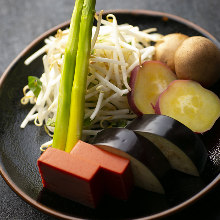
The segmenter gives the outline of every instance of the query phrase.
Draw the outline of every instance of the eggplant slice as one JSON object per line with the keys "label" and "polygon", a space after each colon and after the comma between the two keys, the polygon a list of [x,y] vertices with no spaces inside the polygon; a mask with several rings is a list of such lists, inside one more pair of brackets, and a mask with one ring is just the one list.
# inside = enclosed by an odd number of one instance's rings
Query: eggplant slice
{"label": "eggplant slice", "polygon": [[107,128],[98,133],[92,144],[103,149],[107,151],[129,159],[131,163],[131,166],[135,185],[146,190],[164,194],[165,192],[163,184],[166,179],[166,177],[171,169],[169,162],[166,158],[160,151],[152,142],[128,129],[124,128]]}
{"label": "eggplant slice", "polygon": [[205,166],[207,160],[208,154],[206,149],[203,143],[197,134],[192,131],[184,125],[178,121],[168,116],[151,114],[147,114],[136,118],[125,128],[130,129],[154,143],[161,151],[169,161],[172,168],[190,175],[199,176],[202,172]]}

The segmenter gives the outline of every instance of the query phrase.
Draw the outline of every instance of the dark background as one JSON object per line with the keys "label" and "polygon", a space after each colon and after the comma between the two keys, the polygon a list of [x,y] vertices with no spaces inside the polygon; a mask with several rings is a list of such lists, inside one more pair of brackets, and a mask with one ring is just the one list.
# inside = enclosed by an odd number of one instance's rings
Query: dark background
{"label": "dark background", "polygon": [[[74,4],[74,0],[0,0],[0,76],[12,61],[31,41],[50,28],[63,22],[70,19]],[[102,9],[106,10],[113,9],[145,9],[165,12],[180,16],[197,24],[208,31],[220,41],[220,0],[131,0],[97,0],[96,9],[97,11]],[[0,219],[40,219],[45,220],[54,218],[44,214],[27,204],[10,189],[0,176]],[[166,219],[204,219],[215,220],[220,219],[220,186],[219,186],[190,207]]]}

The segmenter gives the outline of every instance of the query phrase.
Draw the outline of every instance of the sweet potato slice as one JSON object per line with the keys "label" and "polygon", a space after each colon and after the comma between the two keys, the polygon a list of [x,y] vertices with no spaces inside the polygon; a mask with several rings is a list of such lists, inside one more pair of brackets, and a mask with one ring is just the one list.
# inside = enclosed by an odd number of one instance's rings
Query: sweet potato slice
{"label": "sweet potato slice", "polygon": [[194,81],[188,80],[177,80],[172,82],[169,86],[159,97],[156,106],[156,113],[169,116],[179,121],[185,125],[193,131],[198,133],[202,133],[210,129],[214,125],[215,121],[219,118],[220,114],[220,100],[216,94],[211,91],[204,88],[198,83]]}
{"label": "sweet potato slice", "polygon": [[151,114],[155,113],[154,106],[159,96],[168,86],[172,81],[177,79],[175,74],[163,63],[158,61],[147,61],[141,65],[143,66],[138,66],[132,71],[130,81],[129,83],[132,91],[128,94],[128,101],[130,106],[134,113],[138,115],[147,114]]}

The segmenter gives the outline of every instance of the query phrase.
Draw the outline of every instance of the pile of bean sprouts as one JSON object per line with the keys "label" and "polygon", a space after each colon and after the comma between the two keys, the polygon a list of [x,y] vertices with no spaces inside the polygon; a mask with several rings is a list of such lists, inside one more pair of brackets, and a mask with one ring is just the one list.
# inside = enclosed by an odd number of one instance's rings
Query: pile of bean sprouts
{"label": "pile of bean sprouts", "polygon": [[[157,28],[150,28],[146,30],[140,31],[139,27],[126,24],[118,25],[116,17],[112,14],[107,15],[106,20],[102,19],[102,13],[97,17],[97,26],[93,28],[93,36],[91,44],[91,54],[89,68],[89,73],[87,79],[87,87],[85,99],[85,123],[83,131],[83,136],[96,135],[99,131],[107,126],[111,126],[115,122],[123,120],[127,123],[137,116],[130,110],[126,95],[131,90],[129,86],[129,78],[132,70],[138,65],[148,60],[151,60],[155,51],[153,44],[161,39],[161,34],[155,33]],[[65,47],[68,37],[69,29],[58,30],[56,35],[48,37],[45,41],[45,45],[26,60],[24,64],[28,65],[36,58],[43,54],[43,59],[44,72],[40,78],[42,83],[42,87],[38,97],[35,97],[33,92],[29,88],[27,84],[23,90],[24,96],[21,100],[22,104],[32,103],[34,105],[22,123],[20,128],[24,128],[30,121],[34,121],[36,126],[45,126],[47,133],[52,136],[54,130],[58,100],[58,94],[63,62]],[[48,146],[52,144],[52,140],[43,144],[42,147]]]}

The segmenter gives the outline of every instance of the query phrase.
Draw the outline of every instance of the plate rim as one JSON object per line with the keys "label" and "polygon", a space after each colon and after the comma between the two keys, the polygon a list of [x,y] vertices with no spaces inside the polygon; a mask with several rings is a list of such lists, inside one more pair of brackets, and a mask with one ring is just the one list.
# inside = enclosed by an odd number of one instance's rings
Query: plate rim
{"label": "plate rim", "polygon": [[[110,13],[115,14],[120,14],[143,15],[159,17],[166,18],[176,21],[185,25],[197,31],[213,41],[220,49],[220,44],[218,40],[211,34],[203,28],[196,24],[182,17],[172,14],[164,12],[149,10],[141,10],[137,9],[135,10],[119,9],[114,10],[105,10],[103,14],[105,15]],[[38,210],[46,214],[63,219],[82,219],[76,217],[65,214],[61,212],[48,207],[38,202],[22,191],[14,182],[3,168],[0,160],[0,174],[9,187],[21,198],[27,203]],[[204,196],[210,191],[216,187],[220,182],[220,174],[218,174],[210,183],[199,192],[190,198],[183,202],[170,208],[155,214],[150,215],[146,217],[136,218],[141,219],[151,220],[163,217],[166,217],[179,211],[193,204],[199,199]],[[0,79],[0,87],[2,86],[7,76],[10,71],[23,56],[31,49],[41,41],[54,32],[59,29],[67,27],[70,23],[70,20],[69,20],[62,23],[51,28],[44,32],[36,38],[23,49],[9,65],[3,73]]]}

